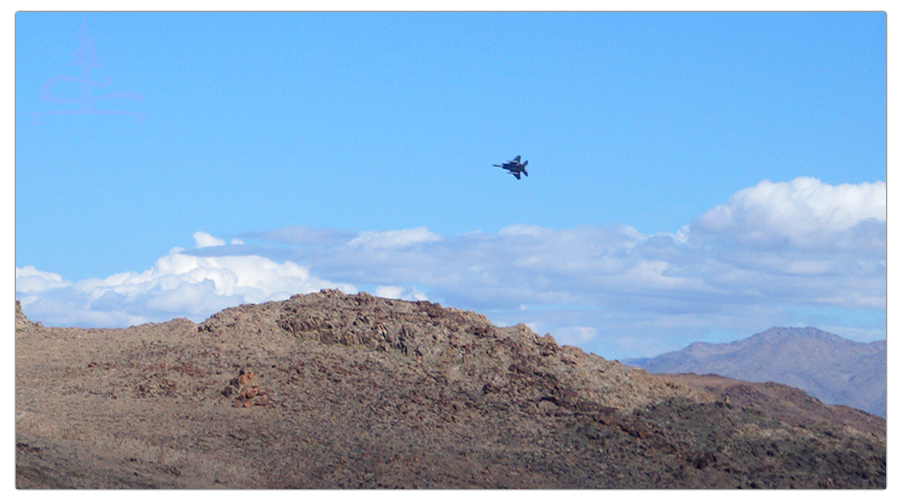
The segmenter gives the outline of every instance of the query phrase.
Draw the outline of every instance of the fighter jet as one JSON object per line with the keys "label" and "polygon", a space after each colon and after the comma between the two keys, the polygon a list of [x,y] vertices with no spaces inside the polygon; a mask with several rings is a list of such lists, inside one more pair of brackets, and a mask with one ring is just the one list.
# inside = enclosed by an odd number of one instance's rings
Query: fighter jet
{"label": "fighter jet", "polygon": [[522,179],[520,174],[524,173],[528,177],[528,173],[525,168],[528,163],[528,159],[523,163],[520,162],[521,158],[521,155],[517,155],[513,160],[506,162],[502,164],[494,164],[493,166],[502,168],[508,170],[507,174],[508,173],[514,175],[518,180]]}

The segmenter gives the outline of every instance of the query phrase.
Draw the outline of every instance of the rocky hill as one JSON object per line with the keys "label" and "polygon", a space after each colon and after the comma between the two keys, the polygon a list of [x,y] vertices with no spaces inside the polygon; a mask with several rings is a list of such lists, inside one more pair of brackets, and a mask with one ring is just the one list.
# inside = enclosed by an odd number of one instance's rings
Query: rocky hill
{"label": "rocky hill", "polygon": [[817,400],[805,401],[803,419],[788,405],[772,405],[772,390],[764,395],[754,383],[721,388],[652,375],[534,334],[524,325],[499,329],[481,315],[423,302],[408,302],[328,291],[224,310],[198,325],[183,319],[122,329],[53,328],[31,323],[16,306],[16,479],[18,488],[786,488],[885,488],[885,440],[883,420],[849,408],[850,414],[833,414]]}
{"label": "rocky hill", "polygon": [[886,416],[886,341],[858,343],[815,328],[787,328],[775,327],[742,340],[723,344],[696,342],[682,350],[647,359],[626,361],[626,363],[643,368],[652,373],[683,373],[716,374],[731,378],[755,382],[773,381],[799,388],[829,404],[847,405],[881,416]]}

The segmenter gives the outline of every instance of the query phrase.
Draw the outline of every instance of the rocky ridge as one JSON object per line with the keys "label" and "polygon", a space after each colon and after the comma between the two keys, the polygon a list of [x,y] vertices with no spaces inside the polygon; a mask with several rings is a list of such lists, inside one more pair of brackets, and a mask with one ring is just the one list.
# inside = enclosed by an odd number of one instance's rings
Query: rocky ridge
{"label": "rocky ridge", "polygon": [[827,417],[793,421],[767,412],[768,406],[745,408],[706,388],[660,377],[557,343],[550,335],[538,336],[523,325],[499,329],[481,315],[425,302],[408,302],[328,290],[283,301],[225,309],[198,325],[183,319],[122,329],[52,328],[29,322],[16,304],[16,475],[19,488],[414,488],[660,488],[817,487],[883,488],[885,483],[885,439],[880,431]]}

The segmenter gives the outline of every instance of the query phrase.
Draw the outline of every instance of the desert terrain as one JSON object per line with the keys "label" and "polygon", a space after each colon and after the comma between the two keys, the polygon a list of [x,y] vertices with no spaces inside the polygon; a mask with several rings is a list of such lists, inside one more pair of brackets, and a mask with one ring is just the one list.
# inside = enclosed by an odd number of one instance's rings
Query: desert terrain
{"label": "desert terrain", "polygon": [[304,488],[885,488],[886,454],[884,419],[851,408],[828,406],[798,390],[777,384],[755,384],[714,377],[652,375],[536,334],[523,325],[499,328],[482,315],[426,302],[409,302],[325,290],[280,301],[225,309],[199,324],[183,319],[122,329],[57,328],[31,322],[16,305],[16,483],[18,488]]}

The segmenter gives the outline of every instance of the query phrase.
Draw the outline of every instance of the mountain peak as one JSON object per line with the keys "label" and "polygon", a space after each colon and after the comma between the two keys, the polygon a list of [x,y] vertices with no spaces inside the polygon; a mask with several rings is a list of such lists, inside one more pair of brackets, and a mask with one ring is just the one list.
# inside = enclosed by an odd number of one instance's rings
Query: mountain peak
{"label": "mountain peak", "polygon": [[754,382],[775,381],[799,388],[829,404],[843,404],[884,416],[886,412],[886,342],[859,343],[813,327],[773,327],[744,339],[722,344],[696,342],[679,351],[666,353],[650,359],[635,360],[633,364],[654,373],[685,373],[714,374]]}
{"label": "mountain peak", "polygon": [[781,327],[775,326],[754,335],[769,339],[781,338],[802,337],[826,341],[842,343],[849,342],[856,343],[853,341],[814,327]]}

